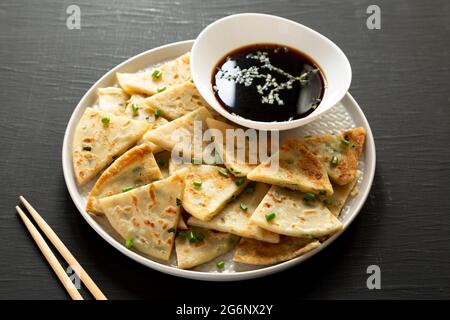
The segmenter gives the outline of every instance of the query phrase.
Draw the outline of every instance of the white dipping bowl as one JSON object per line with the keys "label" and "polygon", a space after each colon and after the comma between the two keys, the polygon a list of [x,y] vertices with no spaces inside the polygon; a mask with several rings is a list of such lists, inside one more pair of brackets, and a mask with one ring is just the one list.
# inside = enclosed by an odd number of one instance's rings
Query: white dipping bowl
{"label": "white dipping bowl", "polygon": [[[242,126],[263,130],[286,130],[302,126],[310,122],[331,108],[343,98],[350,86],[352,75],[350,63],[340,48],[329,39],[317,32],[301,24],[279,17],[265,14],[246,13],[228,16],[212,23],[201,32],[195,41],[191,53],[191,71],[193,80],[203,98],[219,113],[226,118]],[[309,56],[316,62],[325,78],[325,91],[321,102],[314,112],[303,118],[289,121],[275,122],[268,122],[256,121],[233,115],[224,109],[215,97],[211,82],[217,63],[232,51],[245,46],[261,43],[271,43],[291,47]]]}

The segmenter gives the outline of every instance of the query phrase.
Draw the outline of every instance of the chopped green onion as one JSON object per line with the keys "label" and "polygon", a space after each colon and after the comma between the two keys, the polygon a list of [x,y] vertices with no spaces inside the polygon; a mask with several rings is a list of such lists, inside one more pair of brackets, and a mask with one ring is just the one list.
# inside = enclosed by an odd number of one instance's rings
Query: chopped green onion
{"label": "chopped green onion", "polygon": [[255,183],[253,182],[251,182],[247,187],[245,190],[246,193],[253,193],[255,189]]}
{"label": "chopped green onion", "polygon": [[247,211],[248,208],[247,205],[246,205],[243,203],[240,204],[240,209],[244,211]]}
{"label": "chopped green onion", "polygon": [[189,242],[194,243],[199,241],[203,241],[205,237],[203,233],[199,232],[196,232],[191,230],[190,232],[189,230],[188,236]]}
{"label": "chopped green onion", "polygon": [[224,261],[219,261],[220,262],[217,262],[216,266],[218,267],[216,268],[222,269],[226,266],[225,265]]}
{"label": "chopped green onion", "polygon": [[194,242],[196,241],[194,231],[189,231],[188,236],[189,242]]}
{"label": "chopped green onion", "polygon": [[162,112],[161,109],[157,109],[154,111],[154,115],[156,119],[160,117]]}
{"label": "chopped green onion", "polygon": [[90,151],[93,149],[89,146],[85,146],[84,148],[83,146],[83,150],[86,151]]}
{"label": "chopped green onion", "polygon": [[165,87],[158,88],[157,91],[159,93],[164,91],[168,88],[164,86]]}
{"label": "chopped green onion", "polygon": [[232,173],[236,175],[236,174],[240,174],[242,172],[237,171],[236,169],[232,167],[232,168],[229,169],[233,172]]}
{"label": "chopped green onion", "polygon": [[153,70],[152,77],[153,79],[157,79],[161,77],[162,73],[160,70],[155,70],[154,72]]}
{"label": "chopped green onion", "polygon": [[127,192],[133,189],[133,187],[129,186],[131,187],[126,187],[122,189],[122,192]]}
{"label": "chopped green onion", "polygon": [[202,186],[202,182],[199,181],[195,181],[191,184],[194,184],[192,185],[198,188]]}
{"label": "chopped green onion", "polygon": [[254,191],[254,187],[247,187],[245,191],[247,193],[253,193]]}
{"label": "chopped green onion", "polygon": [[304,200],[307,201],[311,201],[315,199],[315,194],[310,192],[306,192],[304,195]]}
{"label": "chopped green onion", "polygon": [[174,233],[176,231],[175,228],[171,227],[173,228],[169,228],[168,231],[170,233]]}
{"label": "chopped green onion", "polygon": [[191,162],[193,165],[201,165],[202,162],[201,159],[193,158],[192,157]]}
{"label": "chopped green onion", "polygon": [[195,233],[196,240],[199,241],[203,241],[205,237],[203,233]]}
{"label": "chopped green onion", "polygon": [[348,146],[349,145],[349,141],[345,139],[344,139],[340,141],[341,145],[344,146]]}
{"label": "chopped green onion", "polygon": [[188,234],[188,236],[189,242],[193,243],[196,242],[196,238],[194,232],[192,231],[191,230]]}
{"label": "chopped green onion", "polygon": [[180,231],[178,234],[178,239],[183,240],[187,239],[186,238],[186,233],[184,231]]}
{"label": "chopped green onion", "polygon": [[176,204],[177,206],[181,206],[182,202],[179,198],[176,198]]}
{"label": "chopped green onion", "polygon": [[127,237],[125,241],[125,244],[126,248],[130,249],[131,248],[133,247],[134,243],[133,239],[131,237]]}
{"label": "chopped green onion", "polygon": [[273,220],[274,218],[275,220],[276,214],[277,213],[272,212],[270,213],[265,215],[266,221],[268,221],[268,222]]}
{"label": "chopped green onion", "polygon": [[133,116],[137,116],[139,113],[139,108],[137,104],[136,103],[132,103],[131,108],[132,108]]}
{"label": "chopped green onion", "polygon": [[324,204],[327,205],[331,205],[332,203],[332,199],[331,198],[327,198],[323,200]]}
{"label": "chopped green onion", "polygon": [[332,166],[336,166],[338,164],[338,160],[339,161],[337,156],[333,156],[331,160],[331,164]]}
{"label": "chopped green onion", "polygon": [[226,169],[224,168],[219,168],[219,174],[225,177],[228,177],[228,173]]}
{"label": "chopped green onion", "polygon": [[108,125],[110,122],[110,118],[106,117],[102,117],[104,118],[101,118],[101,122],[105,125]]}
{"label": "chopped green onion", "polygon": [[245,181],[244,177],[238,177],[237,179],[236,177],[235,183],[237,186],[241,186],[244,182]]}
{"label": "chopped green onion", "polygon": [[321,190],[319,193],[319,195],[326,195],[326,191],[325,190]]}

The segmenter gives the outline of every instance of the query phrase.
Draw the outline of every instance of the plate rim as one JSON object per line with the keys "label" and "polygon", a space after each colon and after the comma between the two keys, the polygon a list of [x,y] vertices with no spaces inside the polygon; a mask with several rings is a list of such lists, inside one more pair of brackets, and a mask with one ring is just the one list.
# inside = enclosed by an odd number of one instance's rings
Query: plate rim
{"label": "plate rim", "polygon": [[340,103],[342,103],[346,100],[355,107],[355,109],[362,121],[362,125],[366,130],[366,141],[365,148],[366,164],[371,164],[365,168],[365,179],[368,178],[368,186],[359,201],[353,206],[352,211],[354,212],[344,224],[343,229],[328,239],[316,249],[303,255],[287,261],[253,270],[226,273],[197,271],[180,269],[169,265],[165,265],[146,257],[126,248],[105,231],[85,209],[80,202],[76,200],[79,195],[72,169],[72,158],[70,148],[72,142],[68,140],[72,135],[76,124],[75,122],[86,100],[96,91],[97,87],[101,82],[119,69],[136,60],[144,56],[154,54],[160,51],[172,49],[185,46],[193,45],[194,40],[184,40],[163,45],[140,53],[126,60],[109,70],[88,89],[73,110],[65,130],[62,151],[62,162],[64,179],[71,198],[81,215],[96,233],[113,247],[124,255],[141,264],[154,270],[175,276],[197,280],[212,281],[236,281],[261,277],[285,270],[299,264],[320,252],[334,241],[345,231],[358,215],[369,195],[375,174],[376,160],[376,151],[375,144],[370,126],[364,113],[356,101],[348,91]]}

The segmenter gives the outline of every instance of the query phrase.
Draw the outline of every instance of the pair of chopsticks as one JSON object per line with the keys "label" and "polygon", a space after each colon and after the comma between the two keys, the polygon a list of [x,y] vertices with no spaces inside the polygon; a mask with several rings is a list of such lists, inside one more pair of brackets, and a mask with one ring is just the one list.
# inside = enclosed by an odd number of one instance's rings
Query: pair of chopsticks
{"label": "pair of chopsticks", "polygon": [[[72,268],[94,297],[98,300],[107,300],[107,299],[98,287],[70,252],[53,230],[23,196],[19,196],[20,200],[30,213],[32,217],[40,228],[58,251]],[[19,215],[32,236],[34,240],[45,257],[55,273],[73,300],[83,300],[83,298],[55,256],[38,230],[19,206],[16,206],[16,210]]]}

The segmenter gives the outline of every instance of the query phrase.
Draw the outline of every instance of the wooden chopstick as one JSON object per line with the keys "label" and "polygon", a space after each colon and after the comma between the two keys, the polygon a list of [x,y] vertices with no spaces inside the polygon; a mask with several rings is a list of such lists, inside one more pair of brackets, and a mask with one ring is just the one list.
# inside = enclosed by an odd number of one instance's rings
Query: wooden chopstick
{"label": "wooden chopstick", "polygon": [[38,246],[52,268],[72,299],[77,300],[83,300],[83,298],[78,291],[68,276],[65,271],[59,263],[57,259],[39,232],[30,220],[21,209],[20,207],[16,206],[16,210]]}
{"label": "wooden chopstick", "polygon": [[30,213],[40,228],[58,251],[63,257],[66,261],[74,270],[91,293],[95,299],[100,300],[108,300],[102,292],[87,273],[81,266],[75,258],[70,252],[57,235],[39,214],[23,196],[19,196],[21,201]]}

